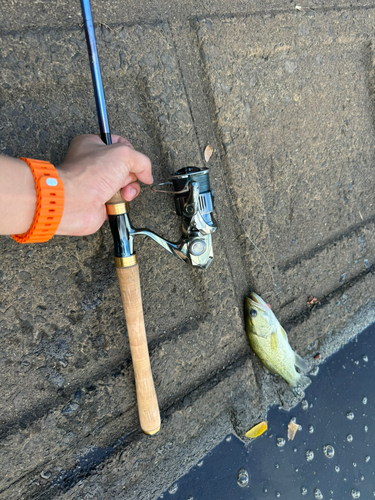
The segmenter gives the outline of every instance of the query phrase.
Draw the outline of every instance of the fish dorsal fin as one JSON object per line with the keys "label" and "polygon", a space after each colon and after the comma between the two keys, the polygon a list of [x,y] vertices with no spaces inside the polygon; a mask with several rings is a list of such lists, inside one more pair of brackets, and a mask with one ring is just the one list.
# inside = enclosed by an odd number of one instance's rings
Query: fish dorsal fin
{"label": "fish dorsal fin", "polygon": [[277,330],[271,334],[271,349],[272,351],[276,351],[278,349],[278,345]]}

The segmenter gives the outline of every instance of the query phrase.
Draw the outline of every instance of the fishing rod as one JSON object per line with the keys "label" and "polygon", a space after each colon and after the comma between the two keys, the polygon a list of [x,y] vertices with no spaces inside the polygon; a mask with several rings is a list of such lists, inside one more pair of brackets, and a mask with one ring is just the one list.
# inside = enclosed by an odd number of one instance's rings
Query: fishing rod
{"label": "fishing rod", "polygon": [[[166,191],[174,195],[175,208],[182,221],[182,235],[179,241],[174,243],[145,228],[137,229],[132,227],[129,217],[129,205],[122,197],[119,190],[106,204],[108,218],[114,242],[115,265],[119,283],[126,321],[133,365],[140,423],[142,430],[147,434],[156,434],[160,428],[160,414],[151,369],[144,321],[138,265],[134,247],[134,237],[138,235],[148,236],[166,250],[188,264],[205,270],[213,260],[212,233],[218,229],[213,217],[214,203],[214,195],[210,187],[208,169],[188,165],[171,175],[169,184],[173,186],[173,191]],[[90,0],[80,0],[85,30],[97,112],[101,138],[106,145],[112,144],[107,114],[90,3]],[[154,192],[166,192],[154,188]]]}

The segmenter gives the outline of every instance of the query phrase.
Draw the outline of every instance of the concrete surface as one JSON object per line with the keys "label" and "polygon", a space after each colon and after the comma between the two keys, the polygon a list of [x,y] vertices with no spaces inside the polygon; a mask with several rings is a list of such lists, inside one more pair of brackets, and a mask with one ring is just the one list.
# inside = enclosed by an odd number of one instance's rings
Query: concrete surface
{"label": "concrete surface", "polygon": [[[204,166],[204,149],[209,143],[215,151],[208,163],[220,231],[214,235],[215,261],[206,272],[190,269],[144,238],[136,240],[151,361],[163,420],[161,432],[153,437],[144,436],[139,429],[130,353],[112,255],[113,245],[108,225],[88,238],[55,237],[45,245],[19,246],[9,237],[0,237],[0,337],[1,463],[0,499],[154,499],[228,433],[234,432],[243,440],[245,431],[264,416],[270,403],[292,406],[297,399],[281,379],[263,373],[260,363],[252,354],[244,331],[243,296],[252,288],[267,299],[288,331],[292,346],[313,366],[316,352],[328,355],[375,319],[374,239],[374,48],[375,4],[313,1],[300,5],[276,1],[194,2],[115,2],[92,1],[98,46],[112,131],[123,135],[152,159],[155,179],[164,182],[170,173],[186,165]],[[0,53],[0,152],[43,159],[59,164],[71,139],[79,133],[96,133],[98,128],[79,4],[60,0],[54,3],[13,0],[2,14]],[[130,209],[134,226],[151,228],[171,239],[177,239],[179,222],[170,198],[144,188]],[[306,304],[309,296],[317,297],[321,303],[313,309]]]}

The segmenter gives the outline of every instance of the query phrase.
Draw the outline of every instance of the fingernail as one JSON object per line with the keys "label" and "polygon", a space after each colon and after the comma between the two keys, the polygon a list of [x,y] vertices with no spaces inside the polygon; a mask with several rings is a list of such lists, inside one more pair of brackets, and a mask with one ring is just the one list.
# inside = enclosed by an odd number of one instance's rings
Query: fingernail
{"label": "fingernail", "polygon": [[137,193],[136,189],[132,188],[131,188],[129,193],[132,200],[135,197]]}

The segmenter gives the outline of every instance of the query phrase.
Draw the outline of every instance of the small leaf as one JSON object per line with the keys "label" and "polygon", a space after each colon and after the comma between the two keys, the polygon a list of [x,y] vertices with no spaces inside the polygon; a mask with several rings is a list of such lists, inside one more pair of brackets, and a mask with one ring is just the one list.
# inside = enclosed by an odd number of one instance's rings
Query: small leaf
{"label": "small leaf", "polygon": [[291,420],[288,426],[288,440],[293,440],[297,431],[299,428],[299,424],[296,423],[292,420]]}
{"label": "small leaf", "polygon": [[248,431],[246,432],[245,436],[248,438],[254,439],[262,434],[267,430],[268,426],[267,427],[267,422],[263,421],[263,422],[257,424]]}
{"label": "small leaf", "polygon": [[209,161],[211,157],[213,152],[213,148],[209,145],[207,145],[206,149],[205,147],[204,156],[206,162],[208,162]]}

